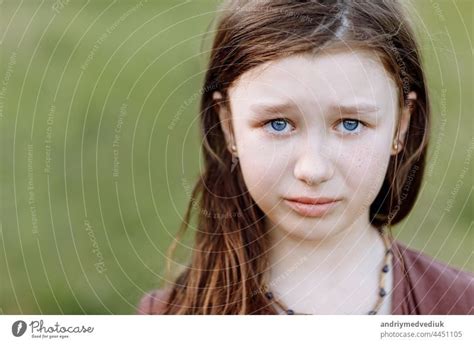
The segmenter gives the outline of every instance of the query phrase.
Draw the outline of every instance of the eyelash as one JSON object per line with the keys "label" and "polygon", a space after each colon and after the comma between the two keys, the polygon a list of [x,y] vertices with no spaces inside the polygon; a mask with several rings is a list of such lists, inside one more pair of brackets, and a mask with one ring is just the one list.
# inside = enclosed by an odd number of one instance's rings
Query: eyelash
{"label": "eyelash", "polygon": [[[352,132],[350,131],[345,133],[344,136],[356,136],[360,134],[362,130],[368,127],[368,125],[364,122],[363,121],[351,118],[343,118],[336,124],[341,124],[345,121],[354,121],[358,123],[359,124],[356,128],[355,130],[359,129],[359,125],[360,125],[364,126],[360,130],[356,132]],[[284,118],[276,118],[263,122],[262,124],[264,128],[273,122],[278,121],[284,121],[288,124],[294,127],[288,119]],[[272,135],[279,136],[283,136],[287,134],[285,133],[279,133],[278,131],[272,130],[266,130]],[[291,131],[290,134],[291,136]]]}

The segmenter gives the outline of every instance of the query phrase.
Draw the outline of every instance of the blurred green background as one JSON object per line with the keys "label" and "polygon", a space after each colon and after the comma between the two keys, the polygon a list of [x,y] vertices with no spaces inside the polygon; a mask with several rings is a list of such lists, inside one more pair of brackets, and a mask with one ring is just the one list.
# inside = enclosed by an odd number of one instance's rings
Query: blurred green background
{"label": "blurred green background", "polygon": [[[165,268],[164,254],[179,226],[200,168],[200,139],[198,133],[198,107],[201,85],[211,38],[210,29],[219,1],[22,1],[0,0],[0,109],[1,137],[0,314],[133,314],[139,298],[144,292],[161,285]],[[394,228],[395,236],[406,244],[463,270],[474,272],[473,255],[472,153],[474,148],[472,113],[473,103],[473,5],[471,1],[422,1],[415,1],[410,10],[421,40],[433,102],[433,131],[425,182],[415,209],[406,221]],[[177,252],[181,260],[186,259],[186,249]],[[192,232],[183,241],[192,244]]]}

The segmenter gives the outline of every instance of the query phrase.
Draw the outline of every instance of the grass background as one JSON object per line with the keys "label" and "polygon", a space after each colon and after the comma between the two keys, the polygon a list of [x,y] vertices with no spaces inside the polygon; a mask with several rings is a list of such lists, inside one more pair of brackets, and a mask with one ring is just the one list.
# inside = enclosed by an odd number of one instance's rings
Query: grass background
{"label": "grass background", "polygon": [[[198,176],[200,159],[197,108],[210,38],[208,31],[218,5],[216,1],[68,1],[0,0],[0,112],[1,136],[0,314],[133,314],[141,294],[161,284],[165,267],[164,252],[177,230],[189,199],[189,190]],[[420,0],[410,10],[420,36],[433,102],[433,127],[426,177],[419,200],[409,218],[393,229],[396,237],[408,245],[464,270],[474,272],[473,256],[472,152],[474,148],[472,113],[473,105],[473,4],[469,1],[437,1]],[[191,244],[191,235],[183,242]]]}

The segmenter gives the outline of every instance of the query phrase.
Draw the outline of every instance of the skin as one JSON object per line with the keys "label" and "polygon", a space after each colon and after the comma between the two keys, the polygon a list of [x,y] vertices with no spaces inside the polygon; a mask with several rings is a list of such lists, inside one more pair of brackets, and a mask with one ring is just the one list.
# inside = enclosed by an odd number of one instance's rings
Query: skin
{"label": "skin", "polygon": [[[397,86],[374,53],[358,50],[334,50],[315,56],[306,54],[290,56],[261,65],[243,74],[229,89],[230,106],[219,108],[219,114],[229,149],[233,144],[247,188],[254,200],[266,215],[265,221],[272,238],[268,279],[270,288],[278,298],[295,311],[316,314],[364,314],[372,308],[377,298],[379,273],[385,252],[383,241],[369,222],[369,208],[381,188],[391,155],[397,154],[404,147],[400,141],[397,151],[392,144],[398,138],[403,141],[407,131],[410,115],[408,108],[399,109]],[[296,212],[285,203],[285,197],[333,197],[340,200],[331,212],[321,217],[307,217]],[[390,294],[379,313],[390,314]],[[386,290],[391,290],[392,277],[389,273]],[[216,91],[213,96],[217,100],[223,96]],[[417,97],[412,91],[408,98]],[[281,103],[289,106],[277,108]]]}

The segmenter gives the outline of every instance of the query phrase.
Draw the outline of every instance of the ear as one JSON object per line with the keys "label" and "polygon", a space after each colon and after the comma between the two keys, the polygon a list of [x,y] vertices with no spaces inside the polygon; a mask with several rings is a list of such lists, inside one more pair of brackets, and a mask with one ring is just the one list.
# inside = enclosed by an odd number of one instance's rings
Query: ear
{"label": "ear", "polygon": [[224,134],[226,142],[227,148],[232,155],[231,145],[235,144],[234,139],[232,124],[231,118],[231,114],[229,110],[225,104],[223,104],[223,98],[222,94],[218,91],[213,91],[213,100],[215,101],[215,105],[219,116],[220,124]]}
{"label": "ear", "polygon": [[415,92],[411,91],[408,95],[402,112],[399,125],[397,126],[398,130],[396,132],[392,142],[393,143],[398,141],[398,147],[399,148],[395,149],[392,143],[392,155],[396,155],[403,150],[407,132],[409,127],[410,121],[414,106],[417,96]]}

